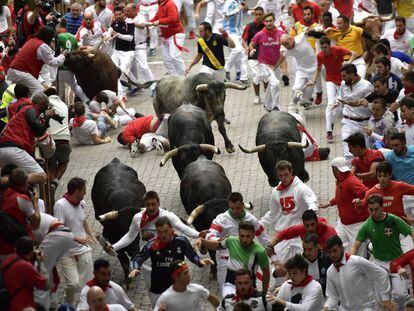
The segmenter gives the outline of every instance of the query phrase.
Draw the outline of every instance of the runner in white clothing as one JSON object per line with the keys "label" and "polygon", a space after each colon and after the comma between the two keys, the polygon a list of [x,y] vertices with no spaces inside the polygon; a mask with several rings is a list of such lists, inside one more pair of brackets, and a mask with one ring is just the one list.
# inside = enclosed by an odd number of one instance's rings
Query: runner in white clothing
{"label": "runner in white clothing", "polygon": [[[140,2],[138,14],[135,20],[135,23],[143,23],[147,22],[154,17],[158,9],[158,0],[141,0]],[[158,37],[157,28],[153,26],[149,27],[148,26],[150,38],[150,49],[147,56],[154,56],[156,52],[158,45]],[[137,52],[138,43],[144,41],[146,42],[146,30],[145,32],[145,40],[135,41],[136,47]],[[136,36],[135,40],[137,40],[137,33],[134,35]],[[146,50],[146,44],[145,45],[145,52]],[[139,62],[137,59],[136,57],[136,61]]]}
{"label": "runner in white clothing", "polygon": [[[113,251],[117,251],[130,245],[137,237],[140,233],[140,245],[144,245],[141,242],[145,243],[157,236],[155,224],[158,218],[164,216],[169,218],[173,227],[185,235],[190,238],[197,238],[201,236],[205,236],[205,234],[197,231],[181,222],[181,220],[173,213],[161,208],[158,194],[154,191],[148,191],[144,196],[145,210],[135,215],[132,220],[129,230],[118,242],[113,245],[109,244],[105,250],[109,253]],[[143,265],[141,270],[143,275],[147,291],[149,292],[151,284],[151,261],[147,260]]]}
{"label": "runner in white clothing", "polygon": [[173,279],[173,285],[168,288],[158,299],[154,311],[161,311],[165,310],[170,311],[179,311],[183,310],[188,311],[197,311],[202,310],[205,303],[207,300],[213,307],[217,308],[220,303],[219,299],[215,296],[210,294],[209,290],[198,284],[194,283],[190,283],[190,276],[187,263],[184,261],[176,260],[171,263],[169,268]]}
{"label": "runner in white clothing", "polygon": [[[292,226],[302,224],[302,215],[304,211],[311,209],[317,212],[318,210],[316,196],[310,187],[304,184],[298,177],[293,175],[293,168],[291,163],[283,159],[276,164],[277,175],[280,180],[279,185],[272,190],[269,203],[269,210],[261,219],[261,224],[269,226],[274,224],[276,232],[283,230]],[[299,237],[294,239],[286,240],[281,242],[276,245],[276,255],[271,259],[276,265],[284,262],[289,258],[302,251],[302,243]]]}
{"label": "runner in white clothing", "polygon": [[[243,196],[237,192],[232,192],[227,200],[222,200],[222,204],[229,208],[226,212],[218,215],[213,221],[206,237],[206,239],[213,240],[224,238],[228,236],[238,236],[239,224],[242,221],[249,221],[254,225],[256,238],[264,247],[268,246],[270,242],[269,237],[261,224],[255,216],[245,210],[245,205],[243,202]],[[217,279],[219,286],[219,291],[220,293],[225,281],[227,270],[227,265],[229,253],[227,249],[221,249],[216,252],[217,272]],[[217,199],[214,204],[218,204],[217,200]],[[198,240],[196,244],[200,243]]]}
{"label": "runner in white clothing", "polygon": [[88,290],[87,295],[87,302],[89,307],[89,311],[100,311],[104,310],[109,311],[128,311],[122,305],[118,304],[106,304],[105,299],[105,294],[103,290],[99,287],[97,286],[93,286]]}

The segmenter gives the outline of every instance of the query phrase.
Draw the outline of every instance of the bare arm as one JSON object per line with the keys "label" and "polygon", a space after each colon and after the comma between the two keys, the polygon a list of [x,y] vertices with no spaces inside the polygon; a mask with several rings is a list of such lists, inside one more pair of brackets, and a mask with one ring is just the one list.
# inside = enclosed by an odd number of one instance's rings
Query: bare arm
{"label": "bare arm", "polygon": [[354,245],[352,247],[351,255],[356,255],[362,243],[363,242],[358,241],[357,239],[354,243]]}
{"label": "bare arm", "polygon": [[38,17],[38,10],[39,10],[37,6],[32,12],[28,12],[27,17],[27,22],[31,25],[33,25]]}
{"label": "bare arm", "polygon": [[95,242],[97,242],[96,238],[95,238],[91,229],[88,222],[87,222],[85,218],[84,222],[83,227],[84,225],[84,229],[87,235],[92,238]]}
{"label": "bare arm", "polygon": [[196,65],[201,59],[202,58],[202,54],[201,53],[197,53],[197,54],[193,59],[189,66],[186,70],[186,74],[190,71],[192,67]]}
{"label": "bare arm", "polygon": [[221,245],[221,241],[219,240],[209,240],[201,239],[201,241],[202,245],[206,247],[207,249],[214,250],[222,249]]}
{"label": "bare arm", "polygon": [[209,295],[209,297],[207,299],[214,308],[216,308],[220,305],[220,301],[218,297],[214,295]]}
{"label": "bare arm", "polygon": [[100,138],[98,135],[94,134],[93,136],[92,134],[93,143],[96,145],[103,144],[111,142],[111,138],[110,137]]}
{"label": "bare arm", "polygon": [[376,177],[376,172],[377,166],[378,166],[380,162],[373,162],[371,165],[370,170],[369,172],[363,173],[358,173],[355,175],[359,178],[364,179],[362,180],[368,179],[372,179]]}
{"label": "bare arm", "polygon": [[270,269],[268,268],[261,272],[263,272],[263,279],[262,283],[263,287],[263,293],[267,293],[269,287],[270,279]]}
{"label": "bare arm", "polygon": [[33,230],[37,230],[39,228],[41,219],[40,213],[38,205],[39,194],[36,192],[32,199],[32,201],[34,212],[29,218],[30,224]]}

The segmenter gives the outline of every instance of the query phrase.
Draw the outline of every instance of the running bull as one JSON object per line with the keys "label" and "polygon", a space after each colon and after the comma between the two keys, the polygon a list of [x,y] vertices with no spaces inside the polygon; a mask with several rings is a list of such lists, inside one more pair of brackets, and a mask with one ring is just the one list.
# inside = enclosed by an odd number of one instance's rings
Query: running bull
{"label": "running bull", "polygon": [[196,161],[201,154],[212,160],[214,153],[219,153],[219,151],[214,145],[214,137],[211,126],[205,111],[198,107],[187,103],[185,103],[177,108],[173,114],[168,118],[168,135],[171,147],[172,150],[166,154],[160,164],[162,167],[170,157],[178,174],[180,179],[182,179],[184,170],[190,163]]}
{"label": "running bull", "polygon": [[109,90],[117,92],[118,86],[118,80],[122,74],[121,83],[124,84],[130,83],[140,88],[148,88],[154,81],[150,81],[143,84],[132,82],[127,75],[122,73],[122,72],[113,62],[107,53],[99,51],[99,47],[89,52],[78,50],[70,53],[65,62],[65,64],[69,69],[75,75],[77,83],[82,89],[88,98],[91,99],[97,95],[100,92],[104,90]]}
{"label": "running bull", "polygon": [[[103,235],[106,240],[113,244],[120,240],[128,231],[134,215],[139,212],[144,205],[143,199],[146,189],[143,183],[139,181],[137,172],[132,168],[123,164],[115,157],[109,164],[99,170],[95,177],[91,195],[95,213],[95,218],[103,223]],[[130,263],[128,258],[135,256],[138,252],[140,248],[138,235],[135,241],[125,248],[118,251],[117,255],[123,269],[125,278],[125,282],[129,281],[128,276]],[[107,217],[108,213],[117,214],[122,209],[122,214],[117,217]],[[106,214],[106,220],[102,222],[102,214]]]}
{"label": "running bull", "polygon": [[247,86],[229,82],[223,83],[215,80],[213,76],[205,73],[200,73],[195,75],[191,75],[187,77],[173,75],[162,78],[156,85],[156,94],[153,101],[154,109],[157,115],[174,112],[180,106],[185,102],[195,103],[199,107],[207,112],[210,121],[216,120],[219,131],[223,137],[227,152],[231,153],[235,151],[232,143],[228,137],[226,131],[224,124],[225,116],[224,109],[224,105],[226,93],[226,89],[229,88],[240,90],[245,90]]}
{"label": "running bull", "polygon": [[251,149],[246,149],[239,145],[240,149],[246,153],[258,153],[259,160],[262,167],[268,178],[268,182],[273,187],[280,183],[276,173],[275,165],[281,160],[287,160],[292,163],[294,174],[300,178],[304,183],[310,179],[308,173],[305,169],[305,158],[302,148],[307,147],[301,141],[301,135],[297,127],[297,120],[293,116],[286,112],[278,111],[272,111],[263,116],[259,123],[256,138],[256,146]]}

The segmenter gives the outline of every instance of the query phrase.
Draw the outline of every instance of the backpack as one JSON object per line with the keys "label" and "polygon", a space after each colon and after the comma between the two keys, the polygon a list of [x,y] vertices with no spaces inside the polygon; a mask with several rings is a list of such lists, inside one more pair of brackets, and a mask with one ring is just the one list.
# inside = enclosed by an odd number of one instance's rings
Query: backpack
{"label": "backpack", "polygon": [[5,271],[7,270],[14,264],[22,259],[18,257],[16,257],[16,258],[9,263],[9,264],[4,267],[0,269],[0,310],[7,310],[10,304],[11,300],[14,296],[16,294],[22,289],[20,287],[11,294],[8,292],[5,281],[3,277]]}
{"label": "backpack", "polygon": [[23,236],[26,236],[27,234],[25,229],[17,220],[7,213],[1,210],[0,211],[0,237],[7,243],[13,245],[15,244],[16,240]]}

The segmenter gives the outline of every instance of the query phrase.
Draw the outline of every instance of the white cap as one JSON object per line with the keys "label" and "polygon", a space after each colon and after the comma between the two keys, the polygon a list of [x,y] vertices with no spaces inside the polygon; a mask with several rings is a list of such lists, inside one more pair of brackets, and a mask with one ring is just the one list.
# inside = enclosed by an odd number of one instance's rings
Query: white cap
{"label": "white cap", "polygon": [[341,172],[346,172],[350,171],[350,169],[345,158],[343,157],[335,157],[331,162],[331,166],[335,167]]}

